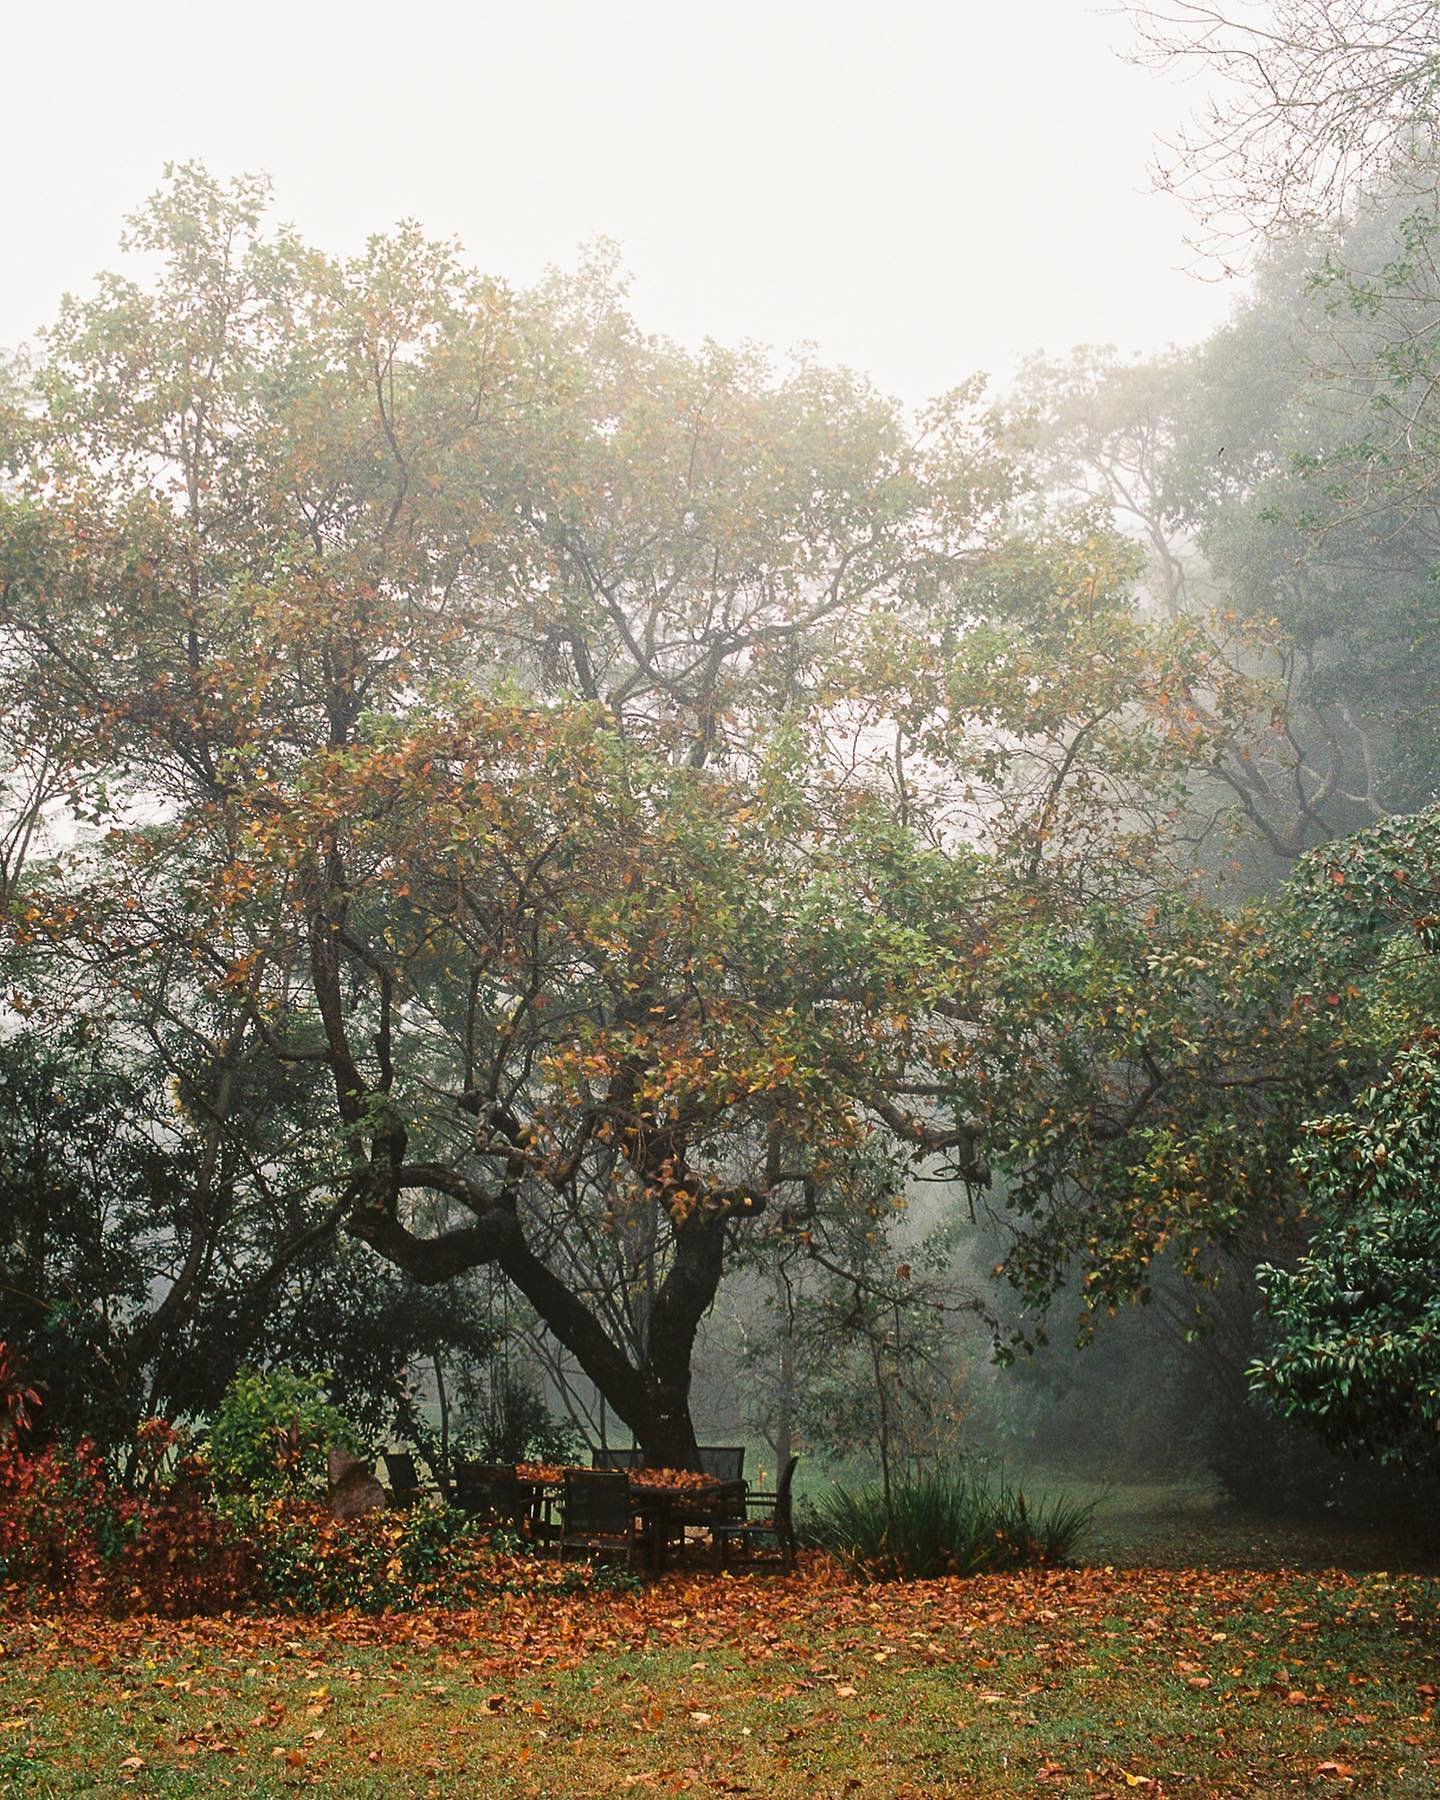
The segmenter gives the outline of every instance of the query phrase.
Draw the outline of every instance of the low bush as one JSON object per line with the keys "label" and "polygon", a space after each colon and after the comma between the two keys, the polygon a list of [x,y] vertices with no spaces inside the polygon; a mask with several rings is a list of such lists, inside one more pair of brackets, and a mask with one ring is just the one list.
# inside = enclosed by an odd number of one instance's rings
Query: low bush
{"label": "low bush", "polygon": [[273,1499],[223,1502],[224,1513],[254,1557],[256,1603],[279,1610],[306,1613],[356,1610],[366,1613],[471,1605],[490,1593],[538,1591],[564,1593],[636,1585],[631,1577],[617,1582],[611,1571],[546,1560],[522,1551],[514,1539],[477,1530],[466,1515],[437,1501],[424,1501],[406,1509],[377,1512],[342,1521],[305,1500]]}
{"label": "low bush", "polygon": [[105,1590],[108,1564],[123,1542],[122,1513],[109,1487],[103,1463],[88,1440],[72,1446],[52,1444],[31,1452],[13,1435],[0,1439],[0,1587],[9,1599],[28,1605],[41,1601],[80,1605],[94,1604]]}
{"label": "low bush", "polygon": [[889,1496],[878,1484],[856,1489],[836,1486],[814,1503],[804,1534],[865,1580],[918,1579],[1065,1563],[1074,1551],[1093,1515],[1094,1506],[1057,1497],[1035,1508],[1021,1491],[1002,1479],[964,1468],[936,1470],[892,1484]]}
{"label": "low bush", "polygon": [[[136,1492],[114,1482],[92,1443],[52,1444],[32,1451],[12,1439],[0,1443],[0,1601],[17,1610],[47,1607],[152,1613],[176,1617],[219,1612],[243,1603],[254,1589],[253,1562],[247,1546],[211,1507],[201,1491],[186,1479]],[[143,1429],[136,1460],[146,1474],[143,1457],[157,1443],[152,1420]]]}
{"label": "low bush", "polygon": [[304,1375],[282,1366],[269,1369],[242,1368],[228,1387],[211,1420],[206,1448],[209,1470],[218,1487],[227,1492],[267,1494],[308,1491],[319,1497],[327,1487],[326,1454],[332,1445],[361,1456],[368,1453],[353,1425],[329,1399],[324,1375]]}
{"label": "low bush", "polygon": [[436,1501],[341,1521],[304,1491],[324,1445],[347,1441],[348,1431],[316,1380],[282,1371],[241,1375],[212,1429],[208,1456],[196,1453],[187,1434],[162,1419],[145,1420],[119,1454],[127,1479],[122,1483],[89,1440],[33,1447],[27,1440],[38,1395],[0,1343],[0,1418],[0,1610],[15,1612],[58,1609],[185,1616],[262,1606],[299,1613],[357,1610],[378,1613],[424,1606],[467,1605],[495,1592],[569,1592],[636,1586],[631,1576],[519,1554],[519,1542],[476,1530],[468,1516]]}
{"label": "low bush", "polygon": [[108,1610],[178,1618],[222,1613],[242,1608],[252,1600],[258,1587],[254,1548],[198,1489],[181,1485],[166,1493],[134,1502],[126,1522],[125,1536],[118,1556],[110,1565],[106,1590]]}
{"label": "low bush", "polygon": [[348,1610],[383,1612],[414,1605],[445,1603],[447,1579],[470,1532],[464,1515],[438,1502],[423,1502],[403,1511],[380,1511],[345,1520],[335,1519],[325,1507],[299,1500],[274,1498],[221,1502],[226,1520],[253,1552],[258,1602],[286,1611],[309,1612]]}
{"label": "low bush", "polygon": [[377,1613],[474,1604],[487,1595],[508,1592],[572,1593],[637,1585],[625,1572],[542,1559],[501,1538],[476,1531],[466,1515],[435,1502],[338,1521],[322,1504],[282,1495],[214,1498],[182,1480],[166,1491],[138,1496],[113,1486],[89,1446],[18,1454],[0,1445],[0,1611],[60,1610],[183,1617],[258,1608],[301,1614],[347,1611]]}

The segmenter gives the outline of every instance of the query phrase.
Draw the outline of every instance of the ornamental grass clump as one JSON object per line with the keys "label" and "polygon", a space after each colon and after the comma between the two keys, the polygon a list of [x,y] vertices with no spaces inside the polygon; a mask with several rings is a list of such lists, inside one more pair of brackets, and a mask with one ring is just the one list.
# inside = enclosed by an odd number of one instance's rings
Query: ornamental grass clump
{"label": "ornamental grass clump", "polygon": [[1019,1488],[969,1468],[932,1470],[891,1484],[888,1495],[878,1483],[853,1490],[837,1485],[816,1504],[807,1535],[864,1580],[923,1579],[1065,1563],[1089,1526],[1094,1504],[1056,1498],[1034,1507]]}

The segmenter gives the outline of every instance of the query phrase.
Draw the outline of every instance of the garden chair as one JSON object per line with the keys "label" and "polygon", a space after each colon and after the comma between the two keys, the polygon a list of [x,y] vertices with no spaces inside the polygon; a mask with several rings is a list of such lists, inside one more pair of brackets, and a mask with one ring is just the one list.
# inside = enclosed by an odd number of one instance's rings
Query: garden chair
{"label": "garden chair", "polygon": [[716,1544],[715,1532],[717,1525],[746,1520],[748,1487],[744,1480],[720,1481],[716,1486],[699,1492],[678,1494],[673,1497],[667,1516],[667,1540],[685,1548],[690,1532],[698,1530],[709,1533],[712,1550]]}
{"label": "garden chair", "polygon": [[557,1555],[563,1557],[567,1550],[578,1549],[591,1553],[610,1554],[624,1553],[627,1570],[632,1568],[637,1547],[653,1560],[654,1538],[652,1527],[637,1525],[635,1505],[631,1495],[628,1474],[623,1470],[565,1470],[560,1525],[556,1538]]}
{"label": "garden chair", "polygon": [[384,1452],[382,1457],[390,1490],[391,1505],[398,1508],[409,1508],[421,1497],[422,1486],[414,1457],[410,1452]]}
{"label": "garden chair", "polygon": [[638,1447],[622,1448],[605,1447],[592,1450],[592,1470],[629,1470],[644,1466],[643,1453]]}
{"label": "garden chair", "polygon": [[737,1508],[733,1516],[717,1515],[711,1525],[717,1567],[723,1569],[731,1549],[738,1549],[753,1559],[760,1548],[770,1540],[786,1571],[793,1571],[797,1546],[793,1526],[792,1487],[798,1456],[791,1455],[774,1492],[752,1491],[745,1495],[743,1508]]}
{"label": "garden chair", "polygon": [[454,1469],[455,1504],[475,1519],[518,1532],[527,1509],[519,1488],[515,1465],[493,1465],[470,1461],[458,1461]]}
{"label": "garden chair", "polygon": [[700,1467],[703,1472],[728,1484],[742,1480],[745,1451],[745,1446],[702,1446],[698,1447]]}

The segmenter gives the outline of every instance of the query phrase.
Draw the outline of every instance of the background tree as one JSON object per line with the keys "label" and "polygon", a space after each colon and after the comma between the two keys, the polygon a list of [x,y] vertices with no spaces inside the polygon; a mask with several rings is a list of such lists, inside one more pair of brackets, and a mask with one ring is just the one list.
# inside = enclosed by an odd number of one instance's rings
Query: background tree
{"label": "background tree", "polygon": [[33,1024],[0,1042],[0,1189],[5,1201],[0,1251],[0,1339],[16,1347],[46,1386],[45,1430],[92,1437],[105,1446],[125,1441],[144,1415],[204,1418],[242,1364],[281,1364],[324,1377],[345,1411],[374,1438],[410,1420],[415,1365],[489,1353],[496,1336],[486,1296],[464,1282],[439,1291],[416,1288],[329,1229],[317,1230],[304,1211],[315,1177],[273,1128],[286,1109],[285,1093],[273,1084],[247,1116],[247,1161],[237,1159],[227,1141],[210,1208],[198,1205],[206,1143],[155,1060],[144,1057],[137,1034],[106,1044],[93,1022],[50,1033]]}
{"label": "background tree", "polygon": [[[998,1328],[990,1306],[957,1272],[956,1243],[963,1229],[943,1203],[940,1223],[915,1228],[909,1195],[888,1191],[894,1169],[861,1156],[854,1161],[845,1185],[846,1204],[832,1209],[821,1232],[758,1234],[757,1261],[761,1279],[741,1326],[744,1415],[770,1444],[780,1469],[793,1450],[877,1460],[884,1491],[927,1458],[955,1456],[961,1449],[966,1352],[994,1344]],[[968,1319],[979,1327],[967,1345],[956,1328]]]}
{"label": "background tree", "polygon": [[[1347,1141],[1361,1132],[1356,1095],[1393,1096],[1388,1068],[1434,1010],[1406,947],[1428,890],[1412,851],[1429,829],[1437,786],[1433,382],[1435,273],[1432,222],[1406,178],[1391,176],[1352,220],[1289,236],[1261,250],[1252,293],[1230,324],[1194,353],[1131,366],[1093,350],[1029,369],[1005,426],[1053,491],[1095,495],[1147,546],[1148,604],[1184,608],[1254,680],[1255,713],[1214,766],[1220,792],[1203,778],[1191,783],[1196,864],[1236,895],[1266,892],[1296,864],[1276,898],[1232,911],[1216,937],[1198,914],[1179,928],[1177,989],[1163,978],[1166,956],[1139,958],[1153,978],[1127,996],[1123,966],[1112,979],[1120,1012],[1138,1007],[1154,1091],[1107,1150],[1095,1137],[1096,1108],[1077,1108],[1054,1148],[1074,1193],[1073,1212],[1037,1199],[1035,1225],[1005,1259],[1040,1298],[1097,1234],[1113,1243],[1112,1268],[1093,1268],[1080,1319],[1135,1292],[1158,1293],[1192,1252],[1150,1260],[1158,1232],[1141,1225],[1127,1253],[1113,1229],[1128,1218],[1183,1222],[1193,1207],[1240,1202],[1228,1219],[1213,1215],[1190,1273],[1275,1307],[1276,1349],[1256,1367],[1259,1381],[1298,1422],[1312,1409],[1329,1444],[1359,1448],[1364,1429],[1398,1447],[1396,1413],[1419,1417],[1399,1363],[1425,1343],[1433,1272],[1424,1224],[1372,1202],[1355,1170],[1318,1169],[1315,1115],[1329,1108]],[[1208,1393],[1235,1396],[1219,1418],[1221,1460],[1227,1441],[1257,1465],[1277,1447],[1273,1418],[1257,1432],[1237,1411],[1242,1376],[1267,1326],[1206,1301]],[[1087,1037],[1096,1022],[1078,972],[1119,949],[1127,926],[1122,919],[1088,946],[1057,943],[1049,921],[1041,927],[1052,968],[1061,973],[1062,1015]],[[1208,942],[1227,941],[1225,991],[1206,999]],[[1088,1088],[1100,1046],[1072,1041],[1077,1079]],[[1179,1043],[1195,1047],[1179,1096],[1170,1087]],[[1392,1459],[1416,1467],[1429,1456],[1412,1434]],[[1259,848],[1236,878],[1225,865],[1247,843]],[[1243,1138],[1214,1159],[1235,1117],[1245,1118]],[[1394,1311],[1381,1302],[1381,1268],[1394,1289]],[[1057,1193],[1054,1168],[1039,1187]]]}
{"label": "background tree", "polygon": [[42,1423],[112,1441],[145,1413],[144,1372],[127,1354],[134,1321],[144,1312],[165,1254],[157,1244],[172,1233],[188,1192],[191,1161],[186,1149],[147,1130],[156,1123],[146,1084],[111,1066],[90,1046],[72,1041],[49,1046],[35,1034],[21,1031],[0,1044],[0,1176],[4,1197],[0,1337],[25,1359],[48,1392]]}
{"label": "background tree", "polygon": [[1423,0],[1273,0],[1264,6],[1213,4],[1208,0],[1166,0],[1162,5],[1130,5],[1145,60],[1183,71],[1195,64],[1219,81],[1218,93],[1191,127],[1161,154],[1160,183],[1185,198],[1200,218],[1206,247],[1224,256],[1249,242],[1338,218],[1369,191],[1403,172],[1418,193],[1434,191],[1424,158],[1432,143],[1440,100],[1440,37],[1433,8]]}
{"label": "background tree", "polygon": [[[1429,324],[1437,291],[1428,229],[1394,201],[1341,235],[1294,238],[1265,254],[1250,297],[1227,326],[1187,356],[1128,366],[1109,353],[1083,350],[1066,362],[1032,365],[1009,406],[1004,425],[1052,490],[1096,494],[1148,548],[1145,600],[1204,625],[1215,652],[1252,677],[1254,711],[1215,764],[1216,786],[1191,785],[1200,860],[1213,869],[1248,838],[1263,856],[1251,859],[1250,882],[1269,886],[1308,847],[1430,802],[1440,782],[1440,748],[1436,744],[1435,480]],[[1239,829],[1215,835],[1217,814]]]}

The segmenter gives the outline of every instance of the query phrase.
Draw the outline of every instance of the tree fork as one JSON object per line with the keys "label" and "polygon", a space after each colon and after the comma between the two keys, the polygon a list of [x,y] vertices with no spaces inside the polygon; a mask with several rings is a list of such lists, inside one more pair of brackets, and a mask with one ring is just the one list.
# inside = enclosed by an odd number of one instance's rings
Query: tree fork
{"label": "tree fork", "polygon": [[436,1285],[478,1267],[494,1263],[526,1298],[552,1334],[569,1350],[613,1410],[631,1429],[652,1465],[697,1467],[696,1437],[689,1412],[690,1358],[697,1326],[718,1288],[723,1265],[723,1213],[705,1217],[702,1232],[677,1231],[677,1263],[664,1284],[644,1370],[636,1368],[611,1339],[590,1310],[529,1248],[518,1217],[505,1207],[491,1207],[477,1217],[477,1222],[424,1239],[401,1225],[392,1208],[371,1193],[356,1206],[344,1229],[423,1285]]}

